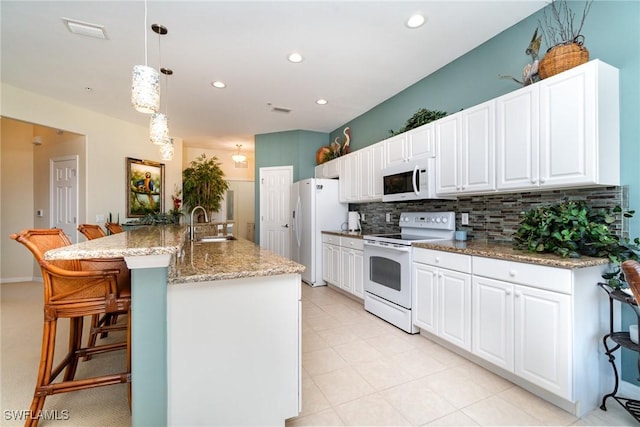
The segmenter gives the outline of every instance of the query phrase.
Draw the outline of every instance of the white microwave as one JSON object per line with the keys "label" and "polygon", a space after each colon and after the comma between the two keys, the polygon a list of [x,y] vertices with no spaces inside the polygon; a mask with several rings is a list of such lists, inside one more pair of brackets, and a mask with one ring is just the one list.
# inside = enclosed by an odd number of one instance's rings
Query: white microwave
{"label": "white microwave", "polygon": [[435,163],[433,158],[425,158],[388,167],[382,170],[383,182],[383,191],[382,202],[418,200],[423,199],[435,198]]}

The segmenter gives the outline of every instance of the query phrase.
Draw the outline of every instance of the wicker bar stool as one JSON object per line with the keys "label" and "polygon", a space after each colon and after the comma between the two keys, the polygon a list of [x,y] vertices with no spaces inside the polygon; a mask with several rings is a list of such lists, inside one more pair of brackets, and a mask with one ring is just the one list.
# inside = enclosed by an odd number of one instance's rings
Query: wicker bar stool
{"label": "wicker bar stool", "polygon": [[108,222],[104,224],[106,225],[105,226],[110,233],[113,234],[124,232],[123,228],[120,224],[116,223]]}
{"label": "wicker bar stool", "polygon": [[[61,229],[33,229],[10,235],[12,239],[26,246],[32,253],[40,265],[44,284],[44,324],[41,356],[34,395],[30,408],[30,416],[24,425],[29,426],[36,426],[43,409],[46,397],[50,395],[122,383],[129,383],[129,402],[131,398],[130,328],[126,325],[104,325],[102,331],[127,330],[127,341],[84,348],[81,345],[84,316],[99,316],[111,313],[128,313],[130,308],[130,297],[121,296],[118,291],[118,269],[82,270],[82,264],[79,260],[47,261],[42,257],[46,251],[71,244],[68,238]],[[127,365],[126,371],[82,379],[75,379],[78,362],[81,357],[126,349]],[[68,318],[70,322],[68,352],[54,368],[55,343],[58,319]],[[61,381],[54,382],[63,370],[64,374]],[[108,264],[93,264],[103,266]]]}

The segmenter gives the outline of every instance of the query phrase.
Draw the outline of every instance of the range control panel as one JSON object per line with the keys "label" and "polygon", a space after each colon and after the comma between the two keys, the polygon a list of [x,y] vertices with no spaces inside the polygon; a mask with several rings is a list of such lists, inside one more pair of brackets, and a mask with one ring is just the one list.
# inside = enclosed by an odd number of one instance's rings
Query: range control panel
{"label": "range control panel", "polygon": [[407,212],[401,213],[400,217],[399,226],[402,228],[424,228],[446,230],[455,230],[455,212]]}

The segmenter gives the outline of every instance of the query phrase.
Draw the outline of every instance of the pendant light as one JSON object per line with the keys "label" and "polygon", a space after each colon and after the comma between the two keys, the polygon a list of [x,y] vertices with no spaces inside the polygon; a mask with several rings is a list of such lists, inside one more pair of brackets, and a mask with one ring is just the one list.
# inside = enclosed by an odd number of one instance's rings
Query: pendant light
{"label": "pendant light", "polygon": [[165,96],[167,100],[165,104],[165,113],[157,112],[152,115],[150,121],[150,139],[154,144],[159,145],[168,144],[170,140],[168,126],[168,118],[166,113],[168,110],[168,81],[167,77],[173,74],[173,70],[166,68],[161,68],[161,72],[165,75],[165,87],[166,91]]}
{"label": "pendant light", "polygon": [[159,149],[160,149],[161,157],[162,160],[173,160],[174,151],[173,138],[169,138],[167,143],[161,145]]}
{"label": "pendant light", "polygon": [[145,12],[144,22],[145,58],[145,65],[136,65],[133,67],[132,80],[132,85],[131,102],[133,106],[137,111],[148,114],[158,111],[160,103],[160,96],[159,75],[158,71],[147,65],[147,1],[145,0],[144,4]]}
{"label": "pendant light", "polygon": [[[159,145],[165,144],[169,142],[168,120],[167,115],[162,113],[158,110],[153,113],[150,119],[150,139],[152,143]],[[167,76],[173,74],[172,70],[164,68],[161,68],[162,63],[161,52],[161,43],[160,43],[162,36],[168,34],[168,28],[158,24],[153,24],[151,27],[154,32],[158,35],[158,66],[160,70],[165,76],[165,90],[168,87]],[[167,102],[165,102],[165,108],[167,108]]]}
{"label": "pendant light", "polygon": [[240,144],[236,144],[238,150],[237,154],[232,155],[232,158],[234,162],[239,163],[246,161],[246,156],[240,153],[240,150],[242,145]]}

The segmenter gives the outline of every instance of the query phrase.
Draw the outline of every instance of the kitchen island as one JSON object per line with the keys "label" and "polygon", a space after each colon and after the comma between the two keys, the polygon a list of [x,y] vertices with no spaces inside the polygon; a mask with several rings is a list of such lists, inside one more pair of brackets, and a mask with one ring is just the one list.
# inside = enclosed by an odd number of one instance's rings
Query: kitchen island
{"label": "kitchen island", "polygon": [[300,274],[305,267],[241,239],[207,243],[189,242],[187,228],[177,226],[148,226],[50,251],[45,254],[46,260],[124,257],[132,273],[132,425],[283,425],[285,419],[299,415],[300,404]]}

